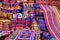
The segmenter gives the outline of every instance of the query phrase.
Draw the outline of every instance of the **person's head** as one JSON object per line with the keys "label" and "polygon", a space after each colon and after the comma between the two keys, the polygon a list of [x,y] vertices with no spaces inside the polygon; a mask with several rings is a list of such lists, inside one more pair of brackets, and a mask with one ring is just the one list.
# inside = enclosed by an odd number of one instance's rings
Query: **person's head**
{"label": "person's head", "polygon": [[37,13],[41,10],[38,8],[36,8],[35,11]]}
{"label": "person's head", "polygon": [[39,2],[40,1],[36,0],[36,4],[39,4]]}
{"label": "person's head", "polygon": [[19,5],[21,7],[23,7],[23,2],[20,2]]}

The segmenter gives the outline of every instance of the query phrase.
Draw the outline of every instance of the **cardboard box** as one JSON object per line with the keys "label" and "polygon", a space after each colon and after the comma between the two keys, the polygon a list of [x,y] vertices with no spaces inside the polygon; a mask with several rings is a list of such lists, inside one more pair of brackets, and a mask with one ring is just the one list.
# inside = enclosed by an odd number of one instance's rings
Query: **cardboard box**
{"label": "cardboard box", "polygon": [[3,17],[7,17],[7,13],[6,15],[4,12]]}
{"label": "cardboard box", "polygon": [[5,14],[0,14],[0,19],[3,19],[1,20],[6,19],[12,19],[13,14],[12,16],[12,14],[8,14],[4,13]]}
{"label": "cardboard box", "polygon": [[5,14],[1,13],[0,16],[0,20],[8,19],[7,18],[7,14],[3,13]]}
{"label": "cardboard box", "polygon": [[0,17],[4,15],[2,14],[0,14]]}
{"label": "cardboard box", "polygon": [[4,22],[3,23],[5,28],[9,28],[10,21],[8,20],[4,20]]}
{"label": "cardboard box", "polygon": [[3,27],[1,26],[3,25],[0,25],[0,29],[1,31]]}
{"label": "cardboard box", "polygon": [[7,14],[8,19],[12,19],[13,15],[11,14]]}
{"label": "cardboard box", "polygon": [[10,20],[3,20],[3,25],[4,23],[3,28],[4,26],[3,30],[5,31],[9,30],[9,28]]}
{"label": "cardboard box", "polygon": [[0,2],[0,7],[1,9],[2,5]]}
{"label": "cardboard box", "polygon": [[4,24],[3,23],[1,19],[0,21],[0,25]]}

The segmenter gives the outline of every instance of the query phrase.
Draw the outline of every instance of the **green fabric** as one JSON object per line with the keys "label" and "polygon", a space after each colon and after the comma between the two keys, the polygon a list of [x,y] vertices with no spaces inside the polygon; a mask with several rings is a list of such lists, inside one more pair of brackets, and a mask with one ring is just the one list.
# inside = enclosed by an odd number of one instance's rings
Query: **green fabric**
{"label": "green fabric", "polygon": [[42,40],[42,32],[40,35],[40,40]]}
{"label": "green fabric", "polygon": [[4,6],[6,6],[5,2],[3,5]]}
{"label": "green fabric", "polygon": [[15,39],[17,35],[14,35],[13,34],[12,39]]}
{"label": "green fabric", "polygon": [[28,10],[30,10],[31,9],[31,5],[29,3],[28,5]]}
{"label": "green fabric", "polygon": [[23,17],[21,18],[24,18],[26,14],[25,14],[21,16]]}

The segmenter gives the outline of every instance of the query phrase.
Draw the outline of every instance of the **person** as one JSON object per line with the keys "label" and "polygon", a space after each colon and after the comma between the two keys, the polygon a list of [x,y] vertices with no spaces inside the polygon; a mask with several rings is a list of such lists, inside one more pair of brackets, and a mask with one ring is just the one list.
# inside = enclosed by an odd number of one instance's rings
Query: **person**
{"label": "person", "polygon": [[15,11],[17,12],[15,13],[22,13],[23,9],[22,11],[22,6],[18,5],[21,7]]}
{"label": "person", "polygon": [[43,10],[38,8],[37,7],[34,11],[34,19],[36,19],[36,20],[40,18],[38,17],[44,17],[43,12]]}
{"label": "person", "polygon": [[39,14],[40,7],[39,3],[35,0],[34,5],[33,3],[34,15],[34,19],[38,18],[37,17],[37,14]]}
{"label": "person", "polygon": [[16,13],[20,13],[23,14],[23,2],[20,2],[18,6],[19,6],[19,9],[16,10]]}
{"label": "person", "polygon": [[38,8],[37,7],[34,11],[34,19],[36,20],[39,15],[39,13],[40,13]]}
{"label": "person", "polygon": [[39,2],[35,0],[37,2],[34,2],[33,6],[34,10],[37,8],[41,9],[40,8]]}

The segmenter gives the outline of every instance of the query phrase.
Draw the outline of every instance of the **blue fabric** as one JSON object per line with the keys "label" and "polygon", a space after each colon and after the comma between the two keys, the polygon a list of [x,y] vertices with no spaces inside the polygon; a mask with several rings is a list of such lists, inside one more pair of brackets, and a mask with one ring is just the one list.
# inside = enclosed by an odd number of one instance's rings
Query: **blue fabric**
{"label": "blue fabric", "polygon": [[36,13],[35,11],[34,16],[37,17],[44,17],[44,15],[39,13],[40,12]]}
{"label": "blue fabric", "polygon": [[30,36],[25,37],[28,38],[30,38]]}
{"label": "blue fabric", "polygon": [[36,40],[36,36],[34,36],[33,40]]}
{"label": "blue fabric", "polygon": [[7,10],[7,12],[12,13],[13,10]]}
{"label": "blue fabric", "polygon": [[22,10],[18,9],[17,8],[16,13],[22,13],[23,10],[21,9]]}
{"label": "blue fabric", "polygon": [[28,22],[32,22],[32,19],[28,19]]}
{"label": "blue fabric", "polygon": [[31,32],[28,32],[28,34],[31,34]]}
{"label": "blue fabric", "polygon": [[40,25],[40,29],[42,30],[45,30],[45,25]]}
{"label": "blue fabric", "polygon": [[25,32],[22,32],[22,34],[25,34]]}
{"label": "blue fabric", "polygon": [[9,13],[12,13],[12,10],[9,10]]}
{"label": "blue fabric", "polygon": [[20,38],[23,38],[23,35],[21,35]]}
{"label": "blue fabric", "polygon": [[22,8],[23,6],[23,2],[20,2],[19,4]]}
{"label": "blue fabric", "polygon": [[21,5],[24,3],[22,2],[18,3]]}
{"label": "blue fabric", "polygon": [[43,19],[39,19],[38,22],[44,22],[44,20]]}
{"label": "blue fabric", "polygon": [[39,4],[35,4],[33,5],[35,9],[37,8],[41,9],[40,8]]}
{"label": "blue fabric", "polygon": [[48,34],[45,32],[43,32],[43,36],[46,38],[49,38],[49,34]]}
{"label": "blue fabric", "polygon": [[[18,40],[21,40],[23,39],[23,36],[24,35],[22,35],[18,37]],[[21,39],[21,38],[22,38],[22,39]]]}

